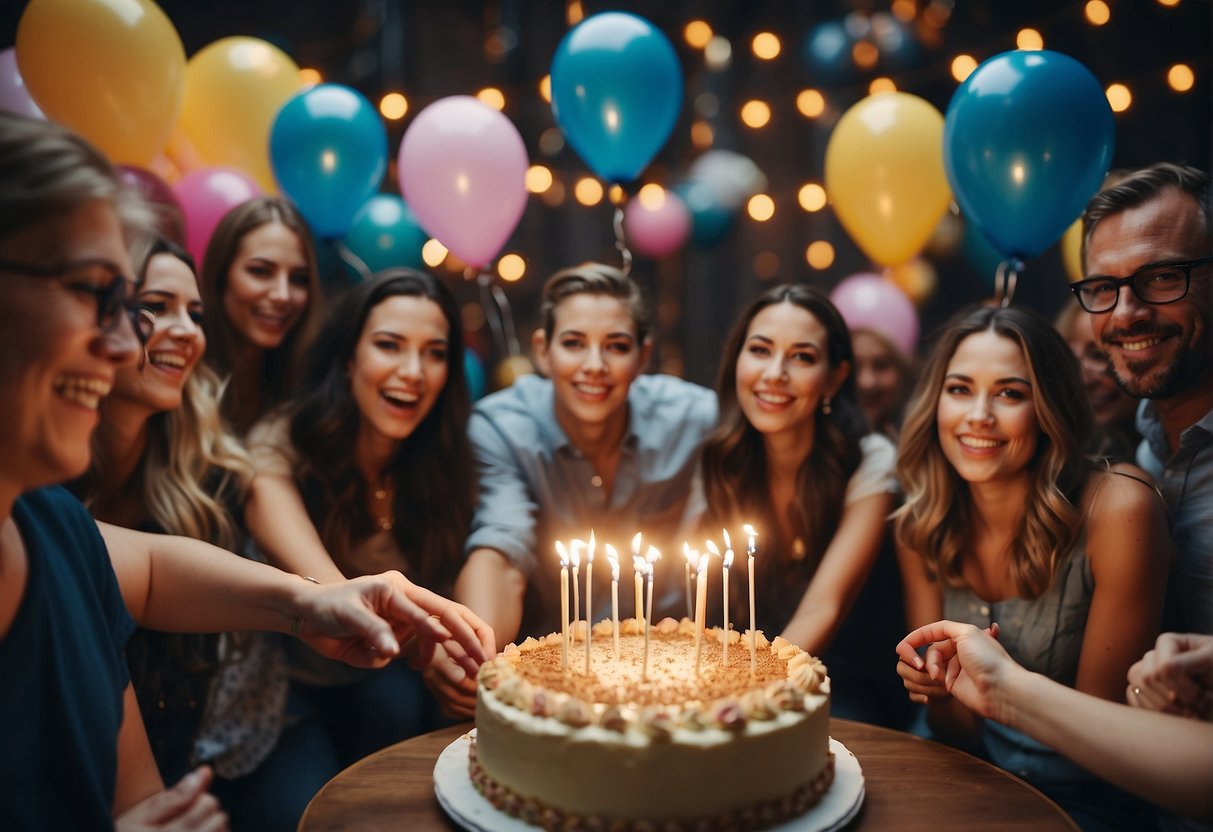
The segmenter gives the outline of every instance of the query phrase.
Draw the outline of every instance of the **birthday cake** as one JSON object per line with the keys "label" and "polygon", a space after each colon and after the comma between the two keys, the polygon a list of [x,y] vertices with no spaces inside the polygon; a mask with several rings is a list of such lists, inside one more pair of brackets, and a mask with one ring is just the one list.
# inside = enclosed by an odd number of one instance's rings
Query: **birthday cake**
{"label": "birthday cake", "polygon": [[478,679],[476,734],[470,757],[471,782],[500,810],[547,829],[651,830],[658,829],[758,829],[802,813],[817,803],[833,781],[834,763],[828,736],[830,686],[824,665],[787,640],[755,634],[753,663],[750,636],[730,631],[726,663],[722,629],[708,628],[697,651],[694,623],[667,619],[650,628],[647,660],[642,621],[624,620],[616,656],[612,622],[594,625],[589,673],[586,669],[584,625],[564,649],[560,633],[510,646],[481,668]]}

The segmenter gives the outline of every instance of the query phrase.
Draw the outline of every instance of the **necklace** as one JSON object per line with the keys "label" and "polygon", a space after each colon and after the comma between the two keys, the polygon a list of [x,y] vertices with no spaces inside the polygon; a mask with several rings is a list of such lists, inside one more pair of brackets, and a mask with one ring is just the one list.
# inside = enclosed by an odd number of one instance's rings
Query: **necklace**
{"label": "necklace", "polygon": [[382,532],[388,532],[392,530],[394,523],[392,511],[392,498],[394,490],[389,483],[381,481],[380,487],[372,492],[375,503],[372,509],[372,514],[378,529]]}

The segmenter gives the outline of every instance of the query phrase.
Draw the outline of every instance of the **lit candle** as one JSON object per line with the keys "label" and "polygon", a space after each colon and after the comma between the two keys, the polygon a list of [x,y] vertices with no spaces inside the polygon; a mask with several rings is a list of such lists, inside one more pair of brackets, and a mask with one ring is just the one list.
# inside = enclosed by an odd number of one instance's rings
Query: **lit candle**
{"label": "lit candle", "polygon": [[729,646],[729,614],[730,608],[729,585],[729,570],[733,561],[734,553],[731,547],[731,540],[726,528],[722,530],[726,550],[723,559],[722,583],[723,587],[723,629],[724,633],[723,654],[723,663],[727,666]]}
{"label": "lit candle", "polygon": [[699,557],[697,567],[695,618],[696,632],[696,659],[695,668],[696,676],[700,675],[702,652],[702,644],[705,632],[706,618],[707,583],[707,568],[710,558],[706,552]]}
{"label": "lit candle", "polygon": [[561,618],[562,652],[562,670],[567,670],[568,630],[568,617],[569,613],[568,596],[568,571],[567,567],[569,559],[568,552],[562,541],[556,540],[555,547],[560,560]]}
{"label": "lit candle", "polygon": [[642,534],[637,532],[632,541],[632,551],[635,574],[634,584],[635,594],[635,617],[639,623],[644,617],[643,608],[643,600],[642,579],[645,569],[645,561],[641,554]]}
{"label": "lit candle", "polygon": [[575,645],[576,635],[580,619],[579,569],[581,558],[581,550],[585,545],[584,541],[575,539],[570,542],[569,549],[572,568],[573,603],[573,616],[570,631],[571,644]]}
{"label": "lit candle", "polygon": [[645,618],[645,644],[644,659],[641,677],[647,679],[647,673],[649,654],[649,632],[653,610],[654,563],[661,557],[660,551],[655,547],[650,545],[645,555],[647,580],[647,612]]}
{"label": "lit candle", "polygon": [[585,653],[585,673],[589,675],[591,667],[592,621],[592,578],[593,562],[596,546],[594,533],[592,529],[586,553],[586,564],[587,568],[586,585],[586,613],[587,633]]}
{"label": "lit candle", "polygon": [[685,594],[687,613],[687,618],[694,620],[694,611],[692,603],[692,587],[691,570],[698,565],[698,553],[694,550],[684,540],[684,558]]}
{"label": "lit candle", "polygon": [[612,620],[614,647],[614,655],[617,660],[619,655],[618,593],[619,565],[617,550],[610,544],[605,544],[605,550],[607,559],[611,569],[612,577]]}
{"label": "lit candle", "polygon": [[757,532],[751,524],[745,524],[743,528],[748,537],[747,552],[748,558],[747,562],[749,585],[749,602],[751,641],[750,651],[751,655],[751,671],[752,675],[756,673],[756,625],[755,602],[755,570],[754,563],[756,551],[756,544]]}

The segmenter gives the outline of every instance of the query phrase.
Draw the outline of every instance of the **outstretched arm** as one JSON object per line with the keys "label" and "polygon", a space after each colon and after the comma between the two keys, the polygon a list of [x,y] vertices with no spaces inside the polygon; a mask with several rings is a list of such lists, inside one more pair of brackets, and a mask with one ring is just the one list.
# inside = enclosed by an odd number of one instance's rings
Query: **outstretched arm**
{"label": "outstretched arm", "polygon": [[[1213,723],[1131,708],[1074,690],[1017,665],[994,639],[974,626],[941,620],[911,632],[896,648],[900,659],[943,681],[954,697],[980,715],[994,719],[1047,744],[1096,775],[1174,811],[1207,822],[1213,820]],[[926,662],[916,655],[917,647],[935,645]]]}
{"label": "outstretched arm", "polygon": [[1193,634],[1163,633],[1156,642],[1155,646],[1130,668],[1128,675],[1127,700],[1130,705],[1208,720],[1213,719],[1213,635]]}

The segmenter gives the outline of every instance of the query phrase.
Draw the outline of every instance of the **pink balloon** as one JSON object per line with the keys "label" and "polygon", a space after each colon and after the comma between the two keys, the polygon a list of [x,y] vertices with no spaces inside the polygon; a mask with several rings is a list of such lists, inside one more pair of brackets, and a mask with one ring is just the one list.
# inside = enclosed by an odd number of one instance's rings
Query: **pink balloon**
{"label": "pink balloon", "polygon": [[878,275],[869,273],[859,273],[842,280],[829,295],[851,330],[864,328],[873,330],[886,337],[907,356],[914,356],[919,334],[919,322],[917,312],[912,302],[898,286]]}
{"label": "pink balloon", "polygon": [[665,191],[660,201],[653,199],[633,198],[624,207],[624,220],[626,239],[630,247],[640,253],[653,258],[660,258],[679,250],[686,242],[691,230],[691,215],[684,201],[673,191]]}
{"label": "pink balloon", "polygon": [[0,109],[26,116],[45,120],[45,115],[31,97],[27,89],[17,64],[15,47],[0,51]]}
{"label": "pink balloon", "polygon": [[198,169],[183,176],[173,187],[173,191],[185,214],[186,230],[186,248],[200,265],[213,231],[222,218],[229,210],[246,201],[264,194],[257,183],[244,173],[230,168],[215,166]]}
{"label": "pink balloon", "polygon": [[423,229],[469,265],[478,268],[487,265],[503,247],[520,220],[527,201],[525,178],[529,159],[522,139],[512,122],[500,112],[470,96],[450,96],[430,104],[417,115],[404,134],[398,157],[398,174],[402,192]]}

